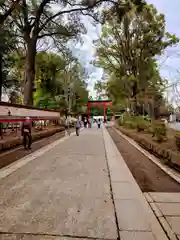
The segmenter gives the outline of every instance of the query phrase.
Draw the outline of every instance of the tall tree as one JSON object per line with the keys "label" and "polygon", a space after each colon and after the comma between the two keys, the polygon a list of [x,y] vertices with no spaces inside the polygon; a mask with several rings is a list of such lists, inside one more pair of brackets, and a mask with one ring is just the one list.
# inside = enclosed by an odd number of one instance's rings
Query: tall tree
{"label": "tall tree", "polygon": [[159,82],[159,76],[155,70],[154,72],[154,63],[153,58],[157,55],[162,54],[165,48],[180,41],[175,36],[165,32],[165,22],[164,15],[158,13],[154,7],[146,4],[139,12],[137,8],[132,6],[131,11],[126,14],[121,19],[117,13],[108,12],[109,16],[108,21],[103,25],[102,32],[100,39],[96,41],[97,51],[97,58],[95,62],[97,66],[103,67],[106,72],[110,75],[114,74],[115,80],[111,80],[111,90],[113,85],[117,83],[119,88],[125,92],[124,97],[134,100],[136,110],[138,99],[138,95],[144,93],[149,86],[152,85],[152,80]]}
{"label": "tall tree", "polygon": [[56,54],[52,53],[41,52],[37,54],[36,59],[36,92],[34,95],[34,99],[35,105],[43,107],[52,108],[59,108],[64,111],[78,111],[83,105],[87,101],[87,97],[88,93],[86,87],[84,76],[84,71],[82,67],[77,60],[70,55],[68,55],[64,58]]}
{"label": "tall tree", "polygon": [[99,5],[99,2],[94,1],[93,4],[86,2],[81,2],[77,4],[72,1],[58,1],[42,0],[41,2],[30,0],[32,1],[22,0],[22,4],[21,4],[16,12],[13,12],[12,16],[15,27],[18,33],[18,36],[23,38],[25,42],[26,46],[25,77],[24,75],[24,104],[31,105],[33,104],[33,94],[35,74],[35,64],[36,48],[38,40],[49,37],[56,38],[61,44],[66,43],[68,39],[79,36],[78,35],[85,30],[84,29],[83,24],[80,18],[81,14],[85,15],[89,14],[93,14],[93,8]]}
{"label": "tall tree", "polygon": [[[81,16],[84,15],[90,16],[97,21],[102,19],[101,9],[99,8],[100,4],[105,4],[104,7],[109,8],[109,6],[113,6],[113,10],[118,9],[119,14],[122,15],[124,14],[123,8],[116,7],[119,6],[124,6],[123,3],[125,1],[109,0],[83,0],[76,3],[73,1],[68,1],[42,0],[41,2],[32,0],[28,1],[26,0],[22,0],[22,2],[17,9],[17,12],[13,11],[12,18],[16,28],[18,36],[24,39],[26,46],[27,53],[26,54],[25,70],[24,83],[24,104],[33,105],[33,94],[35,74],[35,58],[37,49],[36,48],[38,41],[45,38],[46,39],[50,37],[54,39],[57,45],[57,39],[61,46],[66,43],[68,39],[73,38],[78,36],[85,31]],[[135,4],[141,7],[141,0],[134,0]]]}
{"label": "tall tree", "polygon": [[100,80],[99,80],[95,83],[94,88],[95,92],[96,90],[96,94],[98,99],[107,98],[106,89],[106,83]]}
{"label": "tall tree", "polygon": [[9,79],[9,73],[11,65],[11,60],[10,55],[11,51],[15,51],[17,40],[15,36],[14,35],[13,29],[9,28],[9,25],[5,24],[4,24],[3,28],[1,25],[0,30],[0,99],[1,101],[2,93],[2,89],[4,88],[11,87],[14,83],[15,82],[11,79]]}

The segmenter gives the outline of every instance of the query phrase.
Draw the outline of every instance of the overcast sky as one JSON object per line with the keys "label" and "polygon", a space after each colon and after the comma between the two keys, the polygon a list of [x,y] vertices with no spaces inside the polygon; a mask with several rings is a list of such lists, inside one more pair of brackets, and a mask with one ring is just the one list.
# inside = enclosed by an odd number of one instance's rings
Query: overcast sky
{"label": "overcast sky", "polygon": [[[95,49],[93,46],[93,40],[97,39],[100,33],[100,26],[94,27],[90,22],[89,18],[84,18],[85,25],[87,28],[87,34],[83,37],[84,41],[83,45],[78,44],[74,50],[74,51],[88,70],[90,75],[89,80],[89,89],[91,95],[95,96],[93,89],[94,84],[97,80],[101,79],[102,73],[102,69],[95,68],[89,63],[93,58],[95,53]],[[173,1],[165,0],[148,0],[147,2],[154,5],[160,13],[165,14],[166,20],[166,30],[171,33],[173,33],[180,37],[180,13],[179,15],[180,7],[180,0],[171,0]],[[178,75],[177,71],[180,65],[180,56],[177,56],[178,51],[180,54],[180,47],[173,47],[166,50],[165,55],[161,57],[160,62],[160,69],[161,75],[169,79],[169,81],[176,81],[179,76],[180,79],[180,72]]]}

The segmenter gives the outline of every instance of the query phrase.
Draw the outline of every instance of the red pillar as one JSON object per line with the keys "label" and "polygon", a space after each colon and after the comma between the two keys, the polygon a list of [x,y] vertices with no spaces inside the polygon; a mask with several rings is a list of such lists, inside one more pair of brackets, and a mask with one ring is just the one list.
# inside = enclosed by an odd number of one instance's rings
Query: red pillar
{"label": "red pillar", "polygon": [[115,121],[115,115],[114,111],[112,111],[113,115],[112,117],[112,121]]}
{"label": "red pillar", "polygon": [[88,104],[88,120],[90,117],[90,109],[91,107],[89,103]]}
{"label": "red pillar", "polygon": [[106,104],[104,104],[104,120],[106,120]]}

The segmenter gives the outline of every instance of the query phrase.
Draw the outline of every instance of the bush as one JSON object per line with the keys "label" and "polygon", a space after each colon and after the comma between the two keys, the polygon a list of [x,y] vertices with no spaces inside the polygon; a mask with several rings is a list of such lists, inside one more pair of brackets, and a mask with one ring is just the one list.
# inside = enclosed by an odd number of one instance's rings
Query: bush
{"label": "bush", "polygon": [[125,113],[121,116],[122,117],[118,119],[118,124],[121,126],[123,126],[130,129],[137,129],[138,132],[143,131],[146,129],[148,129],[150,124],[148,120],[147,120],[142,116],[133,116],[129,113],[125,112],[127,113]]}
{"label": "bush", "polygon": [[155,121],[152,123],[152,127],[153,137],[155,137],[158,142],[162,142],[166,139],[167,133],[167,129],[165,123],[162,121]]}
{"label": "bush", "polygon": [[133,117],[130,113],[126,112],[125,112],[121,115],[121,119],[122,123],[126,122],[127,121],[131,121]]}
{"label": "bush", "polygon": [[180,131],[176,131],[175,137],[175,141],[177,149],[180,150]]}
{"label": "bush", "polygon": [[117,120],[118,125],[121,126],[123,125],[122,118],[120,116]]}
{"label": "bush", "polygon": [[134,122],[132,118],[131,120],[129,120],[125,122],[124,121],[124,126],[127,128],[132,129],[136,129],[137,127],[137,125],[135,121]]}
{"label": "bush", "polygon": [[136,124],[136,127],[138,132],[143,131],[146,129],[148,129],[150,124],[149,125],[149,121],[145,120],[143,116],[136,116],[134,120]]}
{"label": "bush", "polygon": [[132,115],[126,112],[122,114],[120,118],[118,118],[117,123],[118,121],[118,125],[128,127],[129,128],[131,124],[132,120]]}

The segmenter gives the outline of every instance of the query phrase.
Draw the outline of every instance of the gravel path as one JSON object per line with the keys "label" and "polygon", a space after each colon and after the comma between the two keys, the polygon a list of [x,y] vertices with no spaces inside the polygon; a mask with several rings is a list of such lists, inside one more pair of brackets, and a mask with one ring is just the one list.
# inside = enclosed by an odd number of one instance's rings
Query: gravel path
{"label": "gravel path", "polygon": [[158,167],[153,163],[144,155],[140,152],[126,140],[122,137],[112,128],[108,128],[108,130],[110,134],[121,154],[124,159],[130,170],[140,187],[143,192],[180,192],[180,185],[176,181],[171,178]]}
{"label": "gravel path", "polygon": [[[33,142],[31,150],[24,150],[23,146],[21,146],[19,147],[6,152],[1,153],[0,156],[0,169],[6,166],[11,163],[16,161],[23,157],[24,157],[34,152],[43,147],[64,136],[65,132],[64,131],[55,134],[49,137],[45,138],[42,139],[35,142]],[[74,130],[75,129],[71,130],[74,131]]]}

